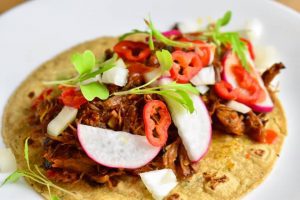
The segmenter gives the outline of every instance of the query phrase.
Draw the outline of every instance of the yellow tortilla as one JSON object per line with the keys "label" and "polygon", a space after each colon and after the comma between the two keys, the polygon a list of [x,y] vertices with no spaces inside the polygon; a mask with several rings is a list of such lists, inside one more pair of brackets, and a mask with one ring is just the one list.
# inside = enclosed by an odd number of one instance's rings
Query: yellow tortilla
{"label": "yellow tortilla", "polygon": [[[234,137],[223,134],[213,133],[213,140],[208,153],[203,160],[200,161],[200,168],[197,174],[193,175],[190,179],[180,182],[176,188],[170,192],[169,197],[178,197],[178,199],[199,199],[203,200],[216,199],[238,199],[261,183],[270,171],[278,156],[285,137],[287,133],[284,112],[278,100],[274,96],[275,110],[267,115],[268,121],[266,126],[276,131],[279,135],[275,144],[271,145],[254,143],[246,137]],[[26,168],[24,157],[24,139],[29,136],[32,129],[27,123],[28,111],[32,100],[28,96],[28,92],[34,91],[38,95],[44,87],[41,81],[50,80],[56,80],[64,75],[71,75],[76,74],[70,61],[70,56],[76,52],[82,52],[87,49],[92,50],[99,59],[106,49],[111,47],[117,42],[116,38],[105,37],[81,44],[57,56],[53,59],[45,63],[30,75],[20,86],[10,98],[4,110],[2,131],[3,139],[7,146],[11,147],[16,157],[19,168]],[[122,199],[152,199],[151,195],[138,177],[128,177],[119,182],[118,186],[111,190],[104,186],[93,187],[82,181],[71,184],[59,184],[64,188],[75,193],[78,199],[86,199],[90,200],[109,199],[117,200]],[[42,161],[40,152],[41,148],[30,148],[30,158],[32,164],[41,165]],[[40,185],[32,181],[28,181],[34,189],[47,199],[49,198],[47,188]],[[64,194],[56,190],[52,190],[53,194],[56,194],[64,200],[73,200],[76,198]]]}

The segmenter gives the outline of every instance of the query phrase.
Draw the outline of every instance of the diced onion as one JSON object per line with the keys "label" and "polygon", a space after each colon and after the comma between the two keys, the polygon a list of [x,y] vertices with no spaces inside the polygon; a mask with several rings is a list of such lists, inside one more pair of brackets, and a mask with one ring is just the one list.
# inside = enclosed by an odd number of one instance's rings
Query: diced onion
{"label": "diced onion", "polygon": [[122,87],[126,85],[128,77],[129,72],[124,62],[121,58],[119,58],[116,63],[116,66],[115,66],[111,69],[103,73],[101,78],[101,82],[109,84],[113,84]]}
{"label": "diced onion", "polygon": [[238,112],[245,114],[251,111],[251,108],[247,106],[246,105],[233,100],[229,101],[226,105],[228,105],[226,106]]}
{"label": "diced onion", "polygon": [[[155,69],[149,72],[145,73],[143,74],[145,75],[143,75],[146,82],[148,82],[152,80],[156,77],[160,75],[161,71],[161,70],[157,68],[158,69]],[[153,86],[157,85],[157,81],[155,81],[155,82],[150,85]]]}
{"label": "diced onion", "polygon": [[65,130],[69,123],[71,123],[76,117],[78,110],[78,109],[72,107],[66,106],[63,107],[63,108],[57,116],[51,121],[50,122],[47,127],[47,133],[55,137],[57,136]]}
{"label": "diced onion", "polygon": [[177,182],[176,177],[174,173],[171,169],[160,169],[162,170],[157,170],[141,173],[140,174],[142,180],[146,187],[152,195],[155,200],[161,200],[166,196],[167,196],[172,189],[177,185]]}
{"label": "diced onion", "polygon": [[215,84],[215,71],[213,66],[212,65],[201,69],[198,74],[197,74],[191,79],[191,83],[192,83],[197,86],[200,85],[211,85]]}
{"label": "diced onion", "polygon": [[10,148],[2,148],[4,149],[0,149],[0,172],[3,173],[15,171],[17,168],[16,160],[15,157]]}
{"label": "diced onion", "polygon": [[199,85],[195,87],[197,88],[197,90],[202,94],[204,94],[209,91],[210,88],[208,86],[204,85]]}

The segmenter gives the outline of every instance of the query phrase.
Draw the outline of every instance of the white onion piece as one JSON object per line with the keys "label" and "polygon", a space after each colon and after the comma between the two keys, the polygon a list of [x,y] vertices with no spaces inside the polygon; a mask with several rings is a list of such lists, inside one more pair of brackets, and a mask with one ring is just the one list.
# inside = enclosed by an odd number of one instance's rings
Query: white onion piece
{"label": "white onion piece", "polygon": [[228,102],[227,101],[226,106],[238,112],[245,114],[251,111],[251,108],[247,106],[246,105],[233,100],[232,100]]}
{"label": "white onion piece", "polygon": [[0,172],[3,173],[11,172],[16,170],[17,169],[17,165],[15,157],[10,148],[2,148],[4,149],[0,149]]}
{"label": "white onion piece", "polygon": [[197,89],[202,95],[209,91],[210,88],[208,86],[204,85],[200,85],[196,86]]}
{"label": "white onion piece", "polygon": [[98,75],[94,77],[86,80],[80,83],[83,85],[86,85],[91,83],[94,82],[98,82],[100,78],[100,75]]}
{"label": "white onion piece", "polygon": [[68,124],[72,122],[76,117],[78,110],[78,109],[72,107],[66,106],[63,107],[63,108],[57,116],[51,121],[50,122],[47,127],[47,133],[55,137],[59,135],[63,131],[67,128]]}
{"label": "white onion piece", "polygon": [[212,65],[210,66],[202,68],[191,80],[190,79],[191,83],[192,83],[197,86],[200,85],[211,85],[215,84],[215,71],[213,66]]}
{"label": "white onion piece", "polygon": [[177,181],[176,177],[174,173],[171,169],[160,169],[162,170],[157,170],[141,173],[139,174],[143,182],[148,190],[152,195],[155,200],[161,200],[166,196],[167,196],[172,189],[178,184]]}
{"label": "white onion piece", "polygon": [[119,58],[116,63],[116,66],[115,66],[111,69],[103,73],[101,78],[101,82],[109,84],[113,84],[121,87],[126,85],[128,77],[129,72],[124,62],[121,58]]}
{"label": "white onion piece", "polygon": [[190,21],[186,21],[178,23],[178,27],[180,31],[180,32],[185,33],[197,32],[198,31],[201,29],[200,23],[199,23],[196,21],[188,20]]}

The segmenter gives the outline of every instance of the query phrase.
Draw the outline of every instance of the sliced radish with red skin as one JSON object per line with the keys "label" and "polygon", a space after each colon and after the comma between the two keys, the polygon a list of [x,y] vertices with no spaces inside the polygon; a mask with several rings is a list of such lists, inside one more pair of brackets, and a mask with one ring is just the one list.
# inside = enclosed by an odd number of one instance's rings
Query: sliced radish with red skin
{"label": "sliced radish with red skin", "polygon": [[[267,89],[264,85],[263,81],[260,75],[256,69],[254,64],[248,53],[247,57],[248,65],[253,73],[252,72],[253,77],[257,80],[264,94],[265,98],[253,104],[246,105],[250,107],[255,111],[260,112],[271,112],[274,106],[274,105]],[[225,55],[222,62],[223,67],[222,78],[225,81],[229,83],[234,87],[232,88],[237,88],[238,84],[232,71],[232,67],[234,67],[241,64],[237,56],[232,51],[228,51]]]}
{"label": "sliced radish with red skin", "polygon": [[[211,119],[209,115],[206,107],[199,95],[189,94],[194,104],[195,111],[191,113],[186,109],[182,105],[170,98],[164,98],[166,102],[171,113],[172,119],[174,123],[178,130],[178,133],[180,137],[187,152],[188,156],[191,161],[195,162],[199,161],[203,157],[204,157],[207,152],[210,145],[211,139],[212,130],[211,123]],[[174,80],[165,78],[159,81],[159,84],[163,85],[171,82]]]}
{"label": "sliced radish with red skin", "polygon": [[109,130],[96,127],[89,126],[81,124],[78,124],[77,128],[78,132],[78,138],[82,147],[88,156],[96,162],[104,166],[115,168],[120,168],[135,169],[141,167],[145,165],[155,158],[161,149],[160,147],[155,147],[150,144],[145,136],[135,135],[126,132]]}

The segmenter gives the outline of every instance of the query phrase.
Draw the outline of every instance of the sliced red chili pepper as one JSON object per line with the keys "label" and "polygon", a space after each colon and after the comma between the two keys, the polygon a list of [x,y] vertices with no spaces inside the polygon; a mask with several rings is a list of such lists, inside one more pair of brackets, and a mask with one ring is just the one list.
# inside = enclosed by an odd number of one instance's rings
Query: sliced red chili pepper
{"label": "sliced red chili pepper", "polygon": [[211,46],[205,42],[200,40],[190,40],[186,38],[182,38],[178,40],[180,41],[187,42],[191,42],[197,45],[198,43],[198,48],[192,47],[188,50],[193,50],[195,49],[195,51],[199,56],[202,62],[203,66],[207,66],[209,64],[212,51],[214,51],[213,46]]}
{"label": "sliced red chili pepper", "polygon": [[170,71],[171,77],[175,80],[180,83],[186,83],[196,75],[202,68],[202,63],[199,57],[196,53],[192,52],[186,52],[179,50],[176,51],[172,53],[172,57],[174,62],[172,67]]}
{"label": "sliced red chili pepper", "polygon": [[242,102],[240,103],[250,104],[255,102],[259,99],[262,92],[257,80],[253,77],[251,76],[249,72],[248,72],[241,66],[237,65],[237,66],[232,67],[232,71],[239,86],[236,90],[238,92],[237,101]]}
{"label": "sliced red chili pepper", "polygon": [[235,100],[237,98],[237,94],[236,90],[234,90],[231,84],[227,82],[223,81],[219,81],[221,82],[216,83],[214,87],[217,94],[221,97],[227,100]]}
{"label": "sliced red chili pepper", "polygon": [[60,97],[64,105],[72,107],[79,109],[81,105],[82,105],[88,102],[84,97],[81,92],[81,91],[75,89],[77,88],[64,88]]}
{"label": "sliced red chili pepper", "polygon": [[242,42],[243,41],[245,43],[246,43],[248,50],[250,54],[251,59],[254,60],[255,60],[255,56],[254,49],[252,43],[248,40],[244,38],[240,38]]}
{"label": "sliced red chili pepper", "polygon": [[40,95],[36,98],[33,100],[32,104],[32,108],[34,108],[44,100],[52,93],[53,89],[51,88],[48,88],[44,89]]}
{"label": "sliced red chili pepper", "polygon": [[151,145],[160,147],[164,145],[165,145],[168,137],[168,129],[171,123],[171,118],[168,110],[166,106],[162,101],[158,100],[151,100],[146,103],[143,110],[143,118],[145,129],[145,133],[148,140]]}
{"label": "sliced red chili pepper", "polygon": [[124,40],[118,43],[114,46],[114,51],[122,58],[123,58],[128,61],[141,62],[145,61],[151,53],[150,49],[149,49],[148,45],[142,42],[137,42]]}
{"label": "sliced red chili pepper", "polygon": [[136,63],[138,62],[134,63],[128,64],[130,65],[126,68],[128,69],[130,74],[132,74],[136,73],[143,74],[151,71],[156,68],[152,67],[149,67],[144,64],[140,63]]}

